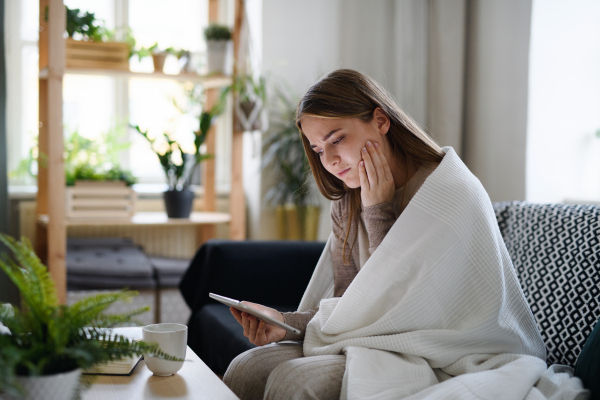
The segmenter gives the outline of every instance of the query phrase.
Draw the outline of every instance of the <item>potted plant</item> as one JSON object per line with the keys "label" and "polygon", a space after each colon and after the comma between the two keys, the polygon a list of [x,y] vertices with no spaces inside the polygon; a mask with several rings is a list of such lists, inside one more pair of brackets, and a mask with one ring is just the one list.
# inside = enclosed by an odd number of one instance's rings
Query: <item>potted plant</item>
{"label": "potted plant", "polygon": [[319,208],[313,195],[314,191],[311,187],[314,183],[298,130],[295,124],[296,101],[279,89],[275,89],[275,99],[272,103],[273,109],[270,115],[272,119],[270,129],[265,135],[263,146],[264,154],[262,164],[263,169],[273,184],[266,193],[265,200],[276,208],[279,237],[283,239],[298,240],[316,240],[318,230]]}
{"label": "potted plant", "polygon": [[199,130],[195,132],[194,140],[195,152],[191,153],[185,151],[177,141],[171,139],[168,133],[163,133],[162,137],[155,138],[148,135],[148,130],[144,131],[137,125],[130,125],[150,143],[152,149],[157,156],[167,178],[168,190],[164,192],[164,198],[166,211],[169,218],[189,218],[193,206],[194,194],[189,188],[194,170],[203,160],[211,158],[211,154],[202,154],[201,147],[205,141],[211,127],[223,110],[225,102],[225,90],[211,110],[203,110],[199,117]]}
{"label": "potted plant", "polygon": [[105,29],[104,22],[95,18],[95,13],[83,12],[78,9],[70,9],[66,6],[66,29],[67,33],[65,58],[66,66],[76,68],[97,68],[100,63],[102,68],[129,70],[130,46],[133,39],[131,35],[125,35],[125,42],[115,42],[116,32]]}
{"label": "potted plant", "polygon": [[106,28],[102,25],[101,21],[95,18],[95,13],[86,12],[84,13],[79,10],[81,9],[71,9],[65,6],[66,10],[66,29],[69,39],[79,35],[84,40],[100,42],[104,39],[107,34]]}
{"label": "potted plant", "polygon": [[18,241],[7,235],[0,233],[0,240],[12,254],[3,253],[0,262],[0,267],[18,288],[22,301],[21,311],[8,304],[0,305],[0,398],[4,394],[13,398],[24,397],[28,399],[71,399],[79,386],[81,371],[97,364],[143,354],[175,361],[181,361],[162,352],[155,343],[132,341],[120,335],[113,334],[105,328],[131,321],[132,317],[148,311],[148,307],[117,315],[106,315],[102,313],[112,304],[121,300],[128,300],[138,294],[133,291],[125,291],[97,294],[81,300],[70,306],[60,305],[57,299],[56,288],[48,271],[33,251],[27,239]]}
{"label": "potted plant", "polygon": [[207,43],[208,73],[223,74],[225,69],[226,55],[227,55],[231,37],[231,32],[228,26],[216,24],[211,24],[205,29],[204,33]]}
{"label": "potted plant", "polygon": [[232,85],[232,89],[237,96],[236,103],[236,117],[237,129],[242,131],[265,130],[267,129],[262,117],[264,113],[266,102],[266,79],[263,75],[255,79],[252,73],[236,76]]}

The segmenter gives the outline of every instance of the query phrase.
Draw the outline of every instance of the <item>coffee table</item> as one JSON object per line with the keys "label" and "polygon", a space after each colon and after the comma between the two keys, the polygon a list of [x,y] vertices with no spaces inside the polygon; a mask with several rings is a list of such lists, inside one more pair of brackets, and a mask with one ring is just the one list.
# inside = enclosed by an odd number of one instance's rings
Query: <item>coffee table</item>
{"label": "coffee table", "polygon": [[[167,377],[154,376],[148,369],[144,361],[140,361],[130,376],[120,376],[98,375],[89,389],[83,392],[82,400],[104,400],[119,399],[128,400],[151,399],[160,399],[167,398],[171,400],[184,399],[239,399],[204,363],[188,346],[183,367],[177,374]],[[117,332],[122,329],[131,337],[133,335],[141,337],[141,328],[116,328]]]}

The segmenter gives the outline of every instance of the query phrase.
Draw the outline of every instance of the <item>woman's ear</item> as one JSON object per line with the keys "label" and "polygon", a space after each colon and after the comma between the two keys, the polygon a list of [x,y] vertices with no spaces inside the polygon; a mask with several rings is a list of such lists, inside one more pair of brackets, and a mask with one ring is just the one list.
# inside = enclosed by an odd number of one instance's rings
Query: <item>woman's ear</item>
{"label": "woman's ear", "polygon": [[373,115],[373,119],[375,123],[380,134],[383,135],[387,134],[389,130],[390,126],[390,120],[389,118],[383,111],[380,107],[378,107],[374,110]]}

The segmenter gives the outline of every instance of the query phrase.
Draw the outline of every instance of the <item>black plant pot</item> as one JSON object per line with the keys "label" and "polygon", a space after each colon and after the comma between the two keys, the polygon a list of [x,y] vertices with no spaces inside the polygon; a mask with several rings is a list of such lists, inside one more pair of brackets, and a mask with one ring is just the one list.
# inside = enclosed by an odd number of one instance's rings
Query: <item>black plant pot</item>
{"label": "black plant pot", "polygon": [[189,218],[192,209],[194,197],[194,192],[187,190],[170,190],[163,193],[166,211],[169,218]]}

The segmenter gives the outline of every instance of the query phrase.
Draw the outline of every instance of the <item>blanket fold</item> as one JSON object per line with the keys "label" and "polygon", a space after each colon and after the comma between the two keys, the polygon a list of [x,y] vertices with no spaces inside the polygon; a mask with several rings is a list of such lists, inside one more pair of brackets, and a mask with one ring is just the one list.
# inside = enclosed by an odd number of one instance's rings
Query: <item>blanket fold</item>
{"label": "blanket fold", "polygon": [[482,186],[449,146],[441,163],[427,179],[341,298],[333,298],[333,276],[328,242],[302,300],[298,311],[320,308],[308,325],[304,342],[304,355],[347,354],[347,360],[341,398],[371,399],[388,398],[465,398],[524,399],[545,371],[545,347],[520,287],[498,227],[489,197]]}

